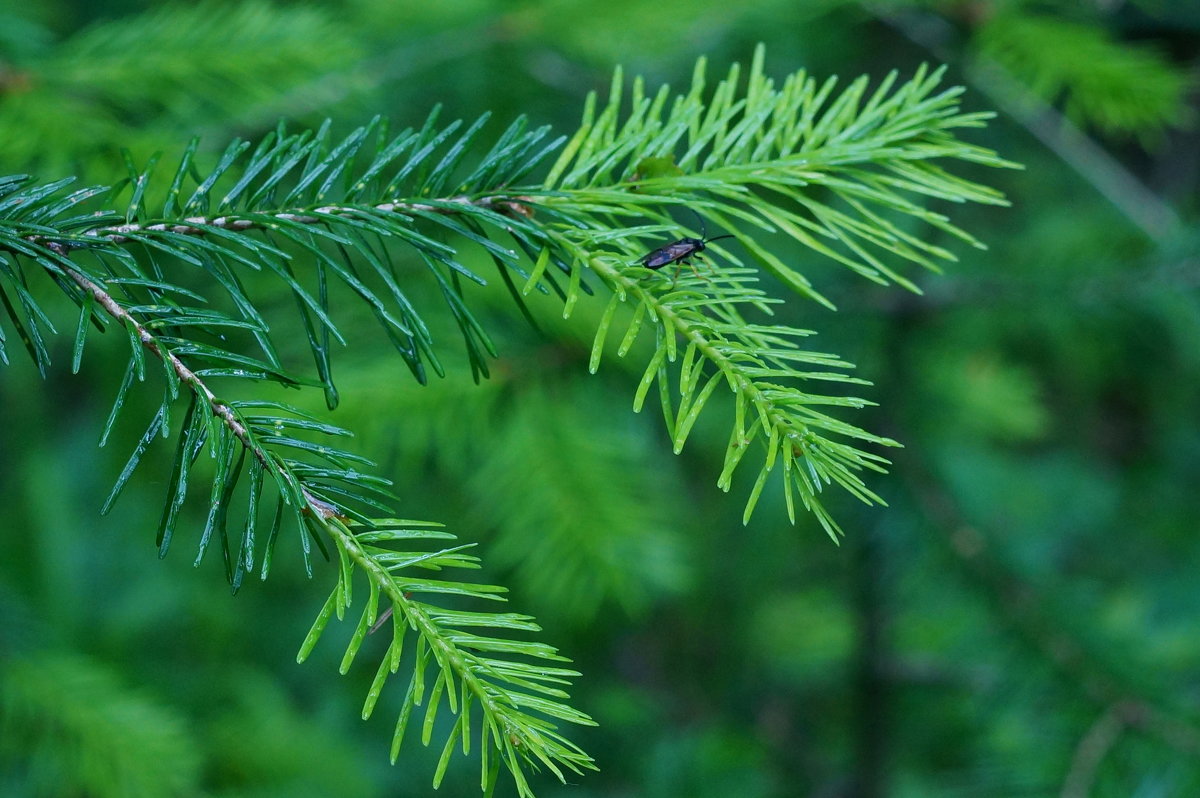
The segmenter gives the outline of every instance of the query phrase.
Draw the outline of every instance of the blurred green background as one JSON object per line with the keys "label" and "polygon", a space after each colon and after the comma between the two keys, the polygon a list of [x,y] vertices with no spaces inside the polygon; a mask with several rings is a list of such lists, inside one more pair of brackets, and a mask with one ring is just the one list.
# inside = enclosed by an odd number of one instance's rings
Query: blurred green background
{"label": "blurred green background", "polygon": [[[540,777],[539,796],[1046,796],[1200,796],[1200,555],[1200,135],[1200,5],[1169,0],[819,3],[608,0],[414,2],[391,0],[159,4],[131,0],[0,2],[0,171],[103,182],[124,175],[119,149],[176,156],[195,133],[212,153],[236,135],[258,137],[283,117],[305,126],[329,117],[344,131],[380,113],[412,125],[440,102],[447,119],[493,111],[495,132],[520,112],[571,133],[588,90],[604,88],[614,67],[682,87],[700,54],[719,72],[765,41],[771,74],[908,75],[920,62],[947,63],[969,109],[1000,111],[994,123],[969,138],[1027,166],[1025,171],[969,175],[1004,189],[1014,208],[954,208],[956,222],[991,245],[986,253],[952,245],[963,259],[944,275],[921,275],[922,297],[876,286],[799,249],[788,254],[840,311],[796,301],[781,320],[822,331],[817,347],[856,362],[878,407],[854,420],[904,443],[891,473],[870,483],[891,505],[876,509],[829,497],[847,538],[835,547],[811,518],[789,527],[779,495],[766,495],[748,528],[740,520],[747,483],[724,495],[713,487],[726,433],[713,422],[674,458],[658,418],[628,410],[636,378],[619,361],[587,376],[587,343],[600,303],[563,322],[553,300],[535,306],[546,333],[532,331],[503,293],[477,295],[501,352],[492,380],[475,388],[465,365],[421,390],[365,320],[335,365],[343,400],[332,421],[359,433],[353,444],[397,482],[405,516],[437,519],[480,547],[485,579],[510,586],[515,609],[533,613],[580,670],[572,701],[601,723],[576,735],[602,769],[567,786]],[[335,576],[325,562],[308,581],[294,546],[281,545],[272,577],[231,597],[215,556],[194,570],[186,544],[159,563],[153,540],[171,451],[164,445],[106,518],[97,512],[157,396],[131,401],[109,447],[95,446],[126,358],[123,341],[92,340],[80,376],[69,375],[70,340],[54,342],[57,370],[43,380],[17,346],[0,380],[0,794],[7,796],[427,796],[436,754],[409,740],[396,767],[388,766],[389,712],[362,723],[356,714],[374,668],[335,675],[341,649],[325,641],[304,667],[294,654]],[[476,794],[476,767],[457,760],[440,793]],[[179,531],[204,525],[201,499]]]}

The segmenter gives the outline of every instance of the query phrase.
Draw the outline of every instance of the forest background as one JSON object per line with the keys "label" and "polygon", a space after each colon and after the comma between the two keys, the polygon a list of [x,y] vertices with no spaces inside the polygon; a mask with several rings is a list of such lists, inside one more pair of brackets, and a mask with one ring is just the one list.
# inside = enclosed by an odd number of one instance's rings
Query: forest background
{"label": "forest background", "polygon": [[[828,498],[846,536],[837,547],[808,514],[788,525],[781,493],[766,492],[751,523],[741,525],[746,484],[724,494],[712,485],[726,433],[705,421],[679,458],[654,414],[629,412],[634,375],[616,366],[588,376],[588,333],[603,307],[585,308],[567,325],[550,301],[532,307],[551,335],[534,331],[501,289],[477,294],[500,354],[478,387],[464,359],[449,357],[449,376],[420,388],[364,323],[338,362],[342,402],[332,417],[397,485],[406,517],[438,519],[480,549],[484,581],[509,586],[514,609],[532,614],[579,671],[571,701],[600,723],[576,735],[601,770],[568,781],[534,777],[538,796],[1179,796],[1200,794],[1200,491],[1200,133],[1200,5],[1162,0],[822,3],[605,0],[183,4],[50,1],[0,4],[0,171],[102,183],[124,177],[123,147],[140,163],[157,150],[176,157],[195,134],[211,161],[232,136],[260,137],[284,117],[300,128],[330,118],[342,133],[378,114],[415,125],[439,102],[446,120],[492,111],[491,137],[519,113],[569,133],[590,90],[605,91],[614,66],[682,89],[702,54],[718,72],[766,43],[769,73],[873,78],[945,62],[968,110],[997,110],[989,127],[966,136],[1026,168],[973,176],[1003,190],[1014,205],[955,208],[955,222],[990,245],[986,252],[959,246],[944,274],[919,274],[920,295],[874,285],[797,247],[788,256],[839,309],[802,304],[797,323],[821,329],[820,347],[855,363],[875,406],[855,421],[902,442],[889,474],[869,477],[887,508]],[[310,582],[296,552],[284,546],[267,582],[252,580],[232,599],[215,556],[195,570],[183,548],[159,562],[154,540],[171,453],[163,446],[106,517],[98,512],[155,400],[131,398],[107,448],[95,446],[128,356],[117,340],[91,350],[78,376],[56,369],[43,378],[17,345],[0,373],[0,787],[3,795],[426,796],[439,751],[407,743],[395,768],[386,761],[390,719],[356,717],[373,668],[337,675],[339,647],[321,644],[303,667],[293,659],[336,570],[318,559]],[[478,773],[460,762],[447,772],[444,795],[475,795]],[[204,505],[186,506],[180,530],[203,528]],[[57,364],[70,362],[70,335],[52,343]]]}

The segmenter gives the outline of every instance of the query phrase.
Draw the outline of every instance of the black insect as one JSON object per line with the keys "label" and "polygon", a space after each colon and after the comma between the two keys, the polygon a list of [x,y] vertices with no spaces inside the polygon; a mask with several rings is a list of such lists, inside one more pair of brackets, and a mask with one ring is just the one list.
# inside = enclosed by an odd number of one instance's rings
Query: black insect
{"label": "black insect", "polygon": [[[675,280],[677,280],[682,264],[688,264],[699,277],[691,260],[706,248],[707,244],[720,239],[734,237],[731,233],[710,238],[695,238],[685,237],[650,252],[641,258],[639,262],[648,269],[655,270],[671,264],[676,264]],[[706,232],[703,228],[703,219],[701,219],[702,237]]]}

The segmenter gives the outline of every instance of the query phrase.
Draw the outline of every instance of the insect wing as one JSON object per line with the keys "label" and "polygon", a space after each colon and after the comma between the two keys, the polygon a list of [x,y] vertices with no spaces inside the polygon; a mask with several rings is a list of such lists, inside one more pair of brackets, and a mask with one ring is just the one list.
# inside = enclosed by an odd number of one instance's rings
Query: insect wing
{"label": "insect wing", "polygon": [[688,257],[704,248],[702,243],[695,239],[682,239],[650,252],[642,260],[643,265],[650,269],[657,269]]}

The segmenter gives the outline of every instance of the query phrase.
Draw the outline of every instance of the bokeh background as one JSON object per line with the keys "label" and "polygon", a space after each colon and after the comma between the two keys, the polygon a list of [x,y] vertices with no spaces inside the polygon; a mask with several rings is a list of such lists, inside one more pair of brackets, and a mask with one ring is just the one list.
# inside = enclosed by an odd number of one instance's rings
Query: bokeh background
{"label": "bokeh background", "polygon": [[[568,325],[550,300],[535,307],[545,332],[531,330],[502,293],[475,296],[501,351],[490,381],[475,387],[447,324],[442,352],[457,367],[422,390],[364,321],[336,364],[343,401],[332,420],[359,433],[352,444],[397,482],[405,516],[438,519],[481,547],[485,579],[509,586],[515,609],[533,613],[581,671],[573,702],[601,723],[576,735],[602,769],[567,786],[539,777],[538,796],[788,796],[1187,796],[1200,794],[1200,142],[1200,4],[1166,0],[916,0],[912,2],[597,0],[414,2],[403,0],[157,4],[135,0],[0,2],[0,171],[105,182],[123,175],[122,147],[139,163],[156,150],[176,157],[193,134],[215,153],[233,136],[259,137],[280,119],[347,130],[379,113],[415,125],[439,102],[447,120],[492,111],[496,133],[518,113],[571,133],[588,90],[605,88],[614,66],[681,87],[702,54],[718,73],[765,41],[770,73],[852,77],[945,62],[969,109],[999,112],[992,125],[969,136],[1027,168],[969,175],[1004,189],[1013,208],[953,208],[958,223],[991,245],[986,253],[954,247],[962,259],[943,275],[919,275],[923,296],[877,287],[799,248],[786,253],[840,309],[795,302],[782,320],[821,330],[816,348],[856,361],[877,406],[855,420],[904,443],[891,474],[872,478],[886,509],[830,497],[847,537],[836,547],[808,517],[788,526],[779,495],[767,493],[749,527],[740,523],[747,483],[724,495],[712,487],[727,433],[713,420],[674,458],[658,417],[628,409],[637,378],[616,361],[587,376],[587,341],[600,307],[583,307]],[[71,376],[69,334],[52,347],[58,368],[43,379],[16,345],[0,376],[0,794],[8,796],[426,796],[437,753],[409,740],[396,767],[386,764],[391,713],[357,719],[373,666],[337,676],[340,647],[326,640],[303,667],[293,656],[335,576],[324,562],[309,581],[294,546],[280,545],[272,576],[231,596],[214,555],[196,569],[186,545],[159,562],[153,541],[171,449],[161,446],[108,517],[97,512],[158,396],[131,399],[108,447],[95,446],[127,357],[122,340],[92,341],[80,374]],[[459,760],[440,793],[475,795],[477,768]],[[179,530],[202,528],[204,499],[196,500]]]}

